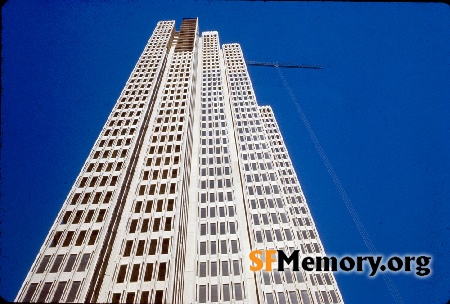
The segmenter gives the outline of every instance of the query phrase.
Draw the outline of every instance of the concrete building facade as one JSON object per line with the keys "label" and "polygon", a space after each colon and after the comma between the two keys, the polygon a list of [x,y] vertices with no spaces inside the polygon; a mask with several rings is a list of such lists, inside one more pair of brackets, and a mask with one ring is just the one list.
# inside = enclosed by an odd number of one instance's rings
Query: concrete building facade
{"label": "concrete building facade", "polygon": [[240,45],[227,43],[220,48],[218,32],[199,32],[197,19],[183,19],[180,30],[176,32],[174,20],[159,22],[130,76],[93,148],[57,217],[17,296],[16,301],[27,302],[196,303],[344,303],[332,272],[294,271],[287,267],[284,271],[251,271],[249,253],[253,250],[280,249],[288,253],[299,250],[301,256],[325,256],[324,250],[271,108],[258,106]]}

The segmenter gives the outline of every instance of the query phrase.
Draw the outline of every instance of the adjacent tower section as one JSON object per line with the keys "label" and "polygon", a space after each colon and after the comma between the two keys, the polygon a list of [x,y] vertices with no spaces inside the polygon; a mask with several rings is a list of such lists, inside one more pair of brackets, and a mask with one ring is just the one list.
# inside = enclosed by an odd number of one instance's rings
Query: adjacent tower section
{"label": "adjacent tower section", "polygon": [[237,155],[225,73],[225,68],[217,32],[203,32],[201,40],[200,67],[198,76],[201,81],[195,113],[194,133],[198,135],[194,140],[193,163],[195,163],[191,180],[192,184],[188,229],[190,233],[190,249],[185,276],[185,282],[192,282],[185,286],[185,302],[190,303],[225,302],[232,301],[236,303],[257,303],[254,276],[249,270],[248,255],[250,251],[250,241],[247,230]]}
{"label": "adjacent tower section", "polygon": [[99,302],[130,303],[183,303],[182,293],[185,283],[183,279],[186,250],[186,233],[192,154],[192,140],[193,110],[196,93],[198,32],[197,19],[184,19],[179,32],[175,32],[169,52],[161,86],[157,94],[155,106],[148,125],[148,129],[121,217],[121,221],[112,249],[114,260],[110,260],[98,300]]}
{"label": "adjacent tower section", "polygon": [[200,303],[286,303],[295,304],[344,303],[332,273],[295,271],[287,268],[283,271],[251,272],[249,254],[253,250],[281,249],[288,254],[298,250],[301,256],[321,256],[325,253],[271,108],[258,106],[240,45],[226,43],[221,50],[218,32],[208,31],[199,36],[197,19],[188,18],[182,21],[179,32],[175,30],[175,21],[163,21],[158,23],[65,202],[19,292],[16,301],[25,302]]}
{"label": "adjacent tower section", "polygon": [[[311,256],[323,254],[322,246],[316,237],[317,233],[306,205],[298,180],[287,174],[295,175],[294,171],[271,110],[267,107],[259,109],[242,52],[239,44],[225,44],[223,48],[230,102],[233,120],[244,199],[247,226],[252,250],[278,249],[290,254],[295,250],[300,250],[300,254]],[[283,271],[256,272],[256,279],[258,298],[266,303],[314,303],[340,303],[340,296],[332,273],[325,273],[316,275],[308,275],[302,270],[294,272],[287,268]],[[300,233],[300,227],[304,218],[306,229]],[[280,163],[279,158],[286,160]]]}
{"label": "adjacent tower section", "polygon": [[168,52],[174,37],[174,21],[159,22],[130,76],[78,177],[60,211],[44,243],[25,280],[16,300],[22,302],[76,302],[93,301],[98,288],[102,283],[106,264],[111,258],[111,246],[115,240],[125,201],[136,166],[138,156],[143,146],[143,139],[149,124],[149,120],[166,67]]}
{"label": "adjacent tower section", "polygon": [[[282,191],[286,204],[286,208],[293,226],[292,231],[297,236],[299,246],[294,249],[300,250],[300,256],[320,257],[326,255],[320,240],[311,215],[294,169],[273,112],[270,106],[259,107],[260,116],[269,145],[274,165],[277,171],[281,184]],[[331,272],[310,272],[307,274],[301,272],[295,272],[295,288],[299,292],[296,296],[302,298],[303,303],[308,303],[307,296],[313,294],[317,303],[340,303],[341,299],[340,294],[334,276]],[[292,303],[297,303],[294,298],[295,292],[289,291],[289,296]],[[293,248],[289,248],[292,253]],[[285,271],[284,276],[288,273]]]}

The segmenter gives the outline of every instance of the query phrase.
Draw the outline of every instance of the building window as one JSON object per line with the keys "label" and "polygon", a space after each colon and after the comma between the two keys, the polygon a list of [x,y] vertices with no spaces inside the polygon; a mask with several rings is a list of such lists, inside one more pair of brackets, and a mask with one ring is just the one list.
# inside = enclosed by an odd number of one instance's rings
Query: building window
{"label": "building window", "polygon": [[148,263],[146,266],[145,274],[144,277],[144,281],[151,281],[153,269],[153,263]]}
{"label": "building window", "polygon": [[77,271],[77,272],[81,272],[85,271],[87,265],[90,257],[90,253],[84,253],[82,257],[78,268]]}
{"label": "building window", "polygon": [[60,266],[63,259],[64,255],[58,255],[56,258],[50,271],[50,273],[54,273],[58,272]]}
{"label": "building window", "polygon": [[133,241],[132,240],[128,240],[126,243],[123,255],[125,257],[130,256],[131,250],[133,245]]}
{"label": "building window", "polygon": [[44,256],[36,272],[37,273],[42,273],[46,270],[45,269],[47,266],[50,259],[51,255],[48,255]]}
{"label": "building window", "polygon": [[127,265],[121,265],[119,271],[117,278],[117,283],[123,283],[125,278]]}
{"label": "building window", "polygon": [[64,289],[67,283],[68,282],[58,282],[58,284],[57,286],[54,294],[52,300],[53,303],[59,303],[61,299]]}
{"label": "building window", "polygon": [[52,286],[52,282],[46,282],[42,288],[42,289],[39,296],[37,300],[37,302],[45,302],[45,300],[49,293],[51,286]]}
{"label": "building window", "polygon": [[[134,264],[136,265],[133,265],[132,271],[130,279],[130,282],[137,282],[139,276],[139,272],[140,266],[139,264]],[[127,299],[127,303],[129,303],[128,301]]]}
{"label": "building window", "polygon": [[145,240],[139,240],[138,246],[136,252],[136,256],[142,256],[144,251],[145,244]]}
{"label": "building window", "polygon": [[95,242],[99,231],[97,230],[95,230],[91,232],[90,238],[88,244],[89,245],[94,245]]}
{"label": "building window", "polygon": [[156,239],[152,239],[150,243],[149,251],[149,255],[154,255],[156,252],[157,245],[157,241]]}
{"label": "building window", "polygon": [[166,263],[161,263],[159,266],[158,277],[158,281],[164,281],[166,276]]}
{"label": "building window", "polygon": [[74,281],[72,284],[72,285],[67,297],[66,302],[75,302],[75,299],[79,288],[81,284],[81,282],[79,281]]}
{"label": "building window", "polygon": [[206,303],[207,294],[206,287],[205,285],[200,285],[199,288],[199,302],[202,303]]}

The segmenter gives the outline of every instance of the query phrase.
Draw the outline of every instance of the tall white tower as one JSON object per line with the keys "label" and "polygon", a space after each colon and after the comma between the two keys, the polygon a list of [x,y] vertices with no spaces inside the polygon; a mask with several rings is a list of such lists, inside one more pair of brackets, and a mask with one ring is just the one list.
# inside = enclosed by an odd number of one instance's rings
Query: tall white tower
{"label": "tall white tower", "polygon": [[28,274],[15,301],[24,302],[198,303],[343,303],[332,272],[276,271],[250,272],[249,251],[260,249],[300,250],[300,255],[321,256],[325,253],[271,108],[258,106],[240,46],[236,44],[224,44],[221,50],[217,32],[205,32],[199,37],[197,19],[184,19],[178,32],[173,21],[162,21],[158,23],[67,198]]}

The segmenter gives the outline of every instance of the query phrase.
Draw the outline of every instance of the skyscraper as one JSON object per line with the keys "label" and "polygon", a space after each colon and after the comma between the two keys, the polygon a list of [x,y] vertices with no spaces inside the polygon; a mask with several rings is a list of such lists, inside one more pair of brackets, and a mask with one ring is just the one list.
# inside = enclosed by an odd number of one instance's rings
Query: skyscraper
{"label": "skyscraper", "polygon": [[249,254],[252,250],[281,249],[288,253],[299,249],[301,255],[325,256],[323,248],[271,108],[258,106],[240,46],[236,44],[224,44],[221,49],[217,32],[204,32],[199,36],[197,19],[183,19],[179,32],[175,30],[175,21],[162,21],[158,23],[61,209],[15,300],[27,302],[204,303],[211,302],[262,303],[343,303],[332,272],[278,271],[251,271]]}

